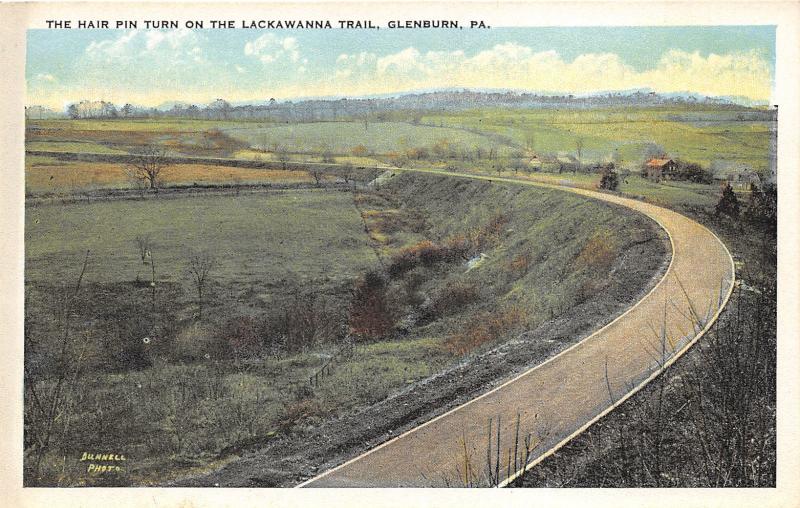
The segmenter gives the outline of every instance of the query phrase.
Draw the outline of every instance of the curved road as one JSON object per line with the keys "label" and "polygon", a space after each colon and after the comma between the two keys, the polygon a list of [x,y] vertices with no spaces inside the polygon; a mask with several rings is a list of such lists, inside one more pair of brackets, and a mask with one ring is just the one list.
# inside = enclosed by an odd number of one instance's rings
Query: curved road
{"label": "curved road", "polygon": [[732,292],[735,274],[732,257],[720,240],[705,227],[675,212],[647,203],[600,192],[518,180],[420,170],[441,175],[497,181],[559,189],[628,207],[653,219],[668,233],[672,246],[672,260],[662,280],[640,301],[608,325],[556,356],[483,395],[397,437],[300,485],[304,487],[403,487],[463,486],[467,462],[478,479],[485,474],[489,420],[493,419],[491,461],[495,461],[498,417],[500,424],[500,461],[501,481],[505,476],[509,450],[514,450],[517,420],[519,414],[519,462],[522,467],[524,435],[532,434],[535,443],[527,468],[535,465],[641,388],[688,349],[715,321]]}

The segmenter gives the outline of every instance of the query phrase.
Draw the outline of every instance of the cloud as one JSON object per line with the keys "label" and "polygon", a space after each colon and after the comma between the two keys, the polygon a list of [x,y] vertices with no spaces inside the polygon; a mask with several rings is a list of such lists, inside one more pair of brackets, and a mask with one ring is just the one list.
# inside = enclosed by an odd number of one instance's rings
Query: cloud
{"label": "cloud", "polygon": [[509,42],[469,55],[460,50],[420,52],[412,46],[382,57],[374,53],[340,54],[336,60],[335,77],[348,80],[353,93],[384,93],[403,90],[444,87],[506,88],[559,93],[587,93],[600,91],[648,88],[658,92],[677,92],[690,91],[713,96],[736,95],[757,99],[769,99],[772,79],[769,65],[758,52],[740,52],[721,55],[693,53],[670,49],[650,69],[638,70],[627,64],[615,53],[586,53],[568,61],[554,50],[537,52],[525,46]]}
{"label": "cloud", "polygon": [[134,30],[125,32],[116,38],[97,41],[93,41],[85,48],[85,54],[90,60],[110,63],[140,59],[170,65],[179,65],[187,63],[206,63],[202,47],[202,39],[195,31],[183,28],[169,31],[155,30],[146,31]]}
{"label": "cloud", "polygon": [[686,91],[715,96],[740,96],[766,102],[771,98],[772,67],[766,55],[755,51],[704,54],[670,49],[644,67],[634,67],[614,52],[591,52],[567,58],[555,50],[542,51],[511,41],[468,52],[457,48],[441,51],[428,51],[412,46],[384,52],[374,49],[353,52],[317,53],[311,61],[303,55],[302,39],[275,33],[265,33],[241,44],[238,54],[231,54],[210,45],[206,32],[182,29],[170,31],[134,31],[118,32],[82,46],[81,56],[57,66],[39,66],[30,72],[29,94],[40,102],[57,103],[88,98],[156,104],[167,100],[206,101],[221,96],[231,100],[243,101],[266,96],[284,98],[315,96],[353,96],[438,88],[491,88],[525,90],[542,93],[575,94],[643,88],[665,93]]}
{"label": "cloud", "polygon": [[111,58],[124,56],[129,52],[131,47],[140,34],[139,30],[134,30],[124,33],[115,39],[109,39],[98,41],[92,41],[86,48],[84,53],[91,58]]}
{"label": "cloud", "polygon": [[281,38],[272,33],[267,33],[254,40],[246,43],[244,47],[244,55],[255,57],[265,64],[269,64],[280,61],[289,61],[293,63],[299,63],[301,56],[297,39],[293,37],[289,37]]}

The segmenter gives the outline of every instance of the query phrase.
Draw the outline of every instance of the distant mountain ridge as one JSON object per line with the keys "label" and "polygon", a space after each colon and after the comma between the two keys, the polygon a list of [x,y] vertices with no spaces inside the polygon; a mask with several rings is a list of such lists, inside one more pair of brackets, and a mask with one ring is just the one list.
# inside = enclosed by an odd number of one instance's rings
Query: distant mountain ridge
{"label": "distant mountain ridge", "polygon": [[[762,110],[765,105],[740,97],[713,97],[691,92],[659,93],[646,89],[601,92],[588,94],[552,94],[510,90],[472,89],[455,88],[406,92],[376,96],[304,98],[280,101],[274,99],[234,102],[218,99],[210,103],[197,105],[181,101],[167,101],[154,108],[132,105],[119,106],[111,116],[134,117],[157,116],[186,116],[208,118],[267,118],[275,116],[284,120],[296,120],[301,121],[335,119],[346,116],[361,116],[401,110],[422,112],[435,111],[460,111],[472,109],[500,107],[512,109],[586,109],[612,107],[644,107],[694,105],[736,109],[758,107]],[[75,109],[72,104],[63,114],[41,106],[30,106],[25,110],[28,118],[51,118],[55,116],[74,116]],[[103,101],[83,101],[76,104],[95,104]]]}

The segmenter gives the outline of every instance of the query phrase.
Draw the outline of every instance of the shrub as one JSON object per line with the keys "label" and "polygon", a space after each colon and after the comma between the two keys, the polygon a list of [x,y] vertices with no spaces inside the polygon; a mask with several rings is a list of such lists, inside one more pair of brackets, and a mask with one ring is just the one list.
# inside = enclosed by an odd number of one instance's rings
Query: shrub
{"label": "shrub", "polygon": [[463,254],[454,244],[452,247],[447,244],[443,245],[438,245],[428,240],[424,240],[403,249],[393,256],[387,269],[389,273],[393,278],[411,270],[420,264],[426,266],[432,266],[440,262],[450,262],[458,260]]}
{"label": "shrub", "polygon": [[197,361],[207,359],[222,359],[231,357],[231,348],[227,341],[223,338],[210,326],[197,322],[193,322],[179,332],[174,340],[173,347],[173,353],[178,361]]}
{"label": "shrub", "polygon": [[738,218],[740,210],[738,200],[730,184],[726,183],[722,191],[720,199],[715,208],[715,213],[718,215],[726,215],[732,218]]}
{"label": "shrub", "polygon": [[316,400],[309,398],[301,399],[290,402],[286,405],[282,416],[279,422],[279,426],[283,432],[287,432],[298,423],[305,419],[321,415],[321,409],[320,405]]}
{"label": "shrub", "polygon": [[352,155],[357,157],[366,156],[369,152],[368,148],[364,145],[360,144],[353,147],[352,146],[351,153]]}
{"label": "shrub", "polygon": [[460,333],[452,334],[445,339],[444,349],[453,354],[460,355],[466,354],[485,344],[493,342],[525,324],[524,313],[519,307],[514,306],[505,308],[493,313],[487,312],[482,312],[469,319]]}
{"label": "shrub", "polygon": [[370,271],[357,281],[355,287],[349,313],[349,323],[350,333],[362,339],[375,339],[385,336],[393,326],[394,318],[386,297],[387,286],[386,281],[380,273],[374,271]]}
{"label": "shrub", "polygon": [[774,238],[777,233],[777,186],[770,184],[765,185],[763,189],[751,183],[751,192],[750,199],[747,210],[747,218],[752,222],[760,226],[762,231]]}
{"label": "shrub", "polygon": [[219,334],[227,340],[232,354],[237,358],[251,357],[260,355],[263,349],[262,345],[263,323],[250,316],[236,316],[226,321]]}
{"label": "shrub", "polygon": [[530,253],[525,252],[516,256],[506,265],[506,271],[514,277],[521,277],[528,273],[532,261]]}
{"label": "shrub", "polygon": [[302,292],[296,289],[289,299],[271,309],[266,316],[261,335],[262,345],[273,353],[282,352],[288,352],[292,353],[306,350],[321,342],[333,341],[339,337],[343,320],[340,308],[332,304],[326,299],[319,296],[318,291],[312,289]]}
{"label": "shrub", "polygon": [[418,265],[431,266],[441,262],[455,262],[466,258],[471,254],[479,251],[497,243],[508,222],[508,217],[503,214],[497,214],[482,226],[475,227],[466,232],[453,235],[439,245],[428,240],[421,241],[416,244],[401,250],[391,258],[387,271],[391,277],[397,277],[413,269]]}
{"label": "shrub", "polygon": [[613,263],[617,253],[617,248],[610,232],[606,230],[595,233],[587,242],[575,259],[575,266],[579,269],[587,269],[601,274],[608,271]]}
{"label": "shrub", "polygon": [[406,156],[408,159],[421,160],[428,159],[430,156],[428,149],[424,147],[414,147],[416,148],[411,148],[406,151]]}
{"label": "shrub", "polygon": [[431,302],[423,311],[423,320],[427,321],[431,321],[453,313],[461,311],[477,300],[480,293],[479,288],[473,284],[461,281],[457,281],[447,285],[439,291],[432,297]]}
{"label": "shrub", "polygon": [[614,191],[618,189],[619,183],[619,179],[617,174],[615,171],[606,168],[602,172],[600,181],[598,186],[600,189]]}
{"label": "shrub", "polygon": [[678,161],[678,171],[676,177],[676,179],[684,180],[697,183],[709,184],[713,182],[713,177],[711,173],[703,169],[699,164],[693,163],[685,163],[682,161]]}

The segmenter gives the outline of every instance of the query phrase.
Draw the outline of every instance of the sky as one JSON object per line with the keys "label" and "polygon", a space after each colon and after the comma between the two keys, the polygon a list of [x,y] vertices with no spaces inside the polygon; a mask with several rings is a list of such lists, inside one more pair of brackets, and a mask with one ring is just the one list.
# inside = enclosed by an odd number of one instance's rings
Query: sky
{"label": "sky", "polygon": [[220,97],[233,102],[296,99],[306,97],[351,97],[443,88],[507,89],[546,93],[579,94],[647,88],[660,93],[691,92],[713,96],[740,96],[752,101],[770,103],[774,89],[775,26],[730,26],[726,27],[581,27],[410,30],[187,30],[29,30],[27,38],[27,102],[62,110],[67,104],[84,99],[153,106],[173,101],[203,104]]}

